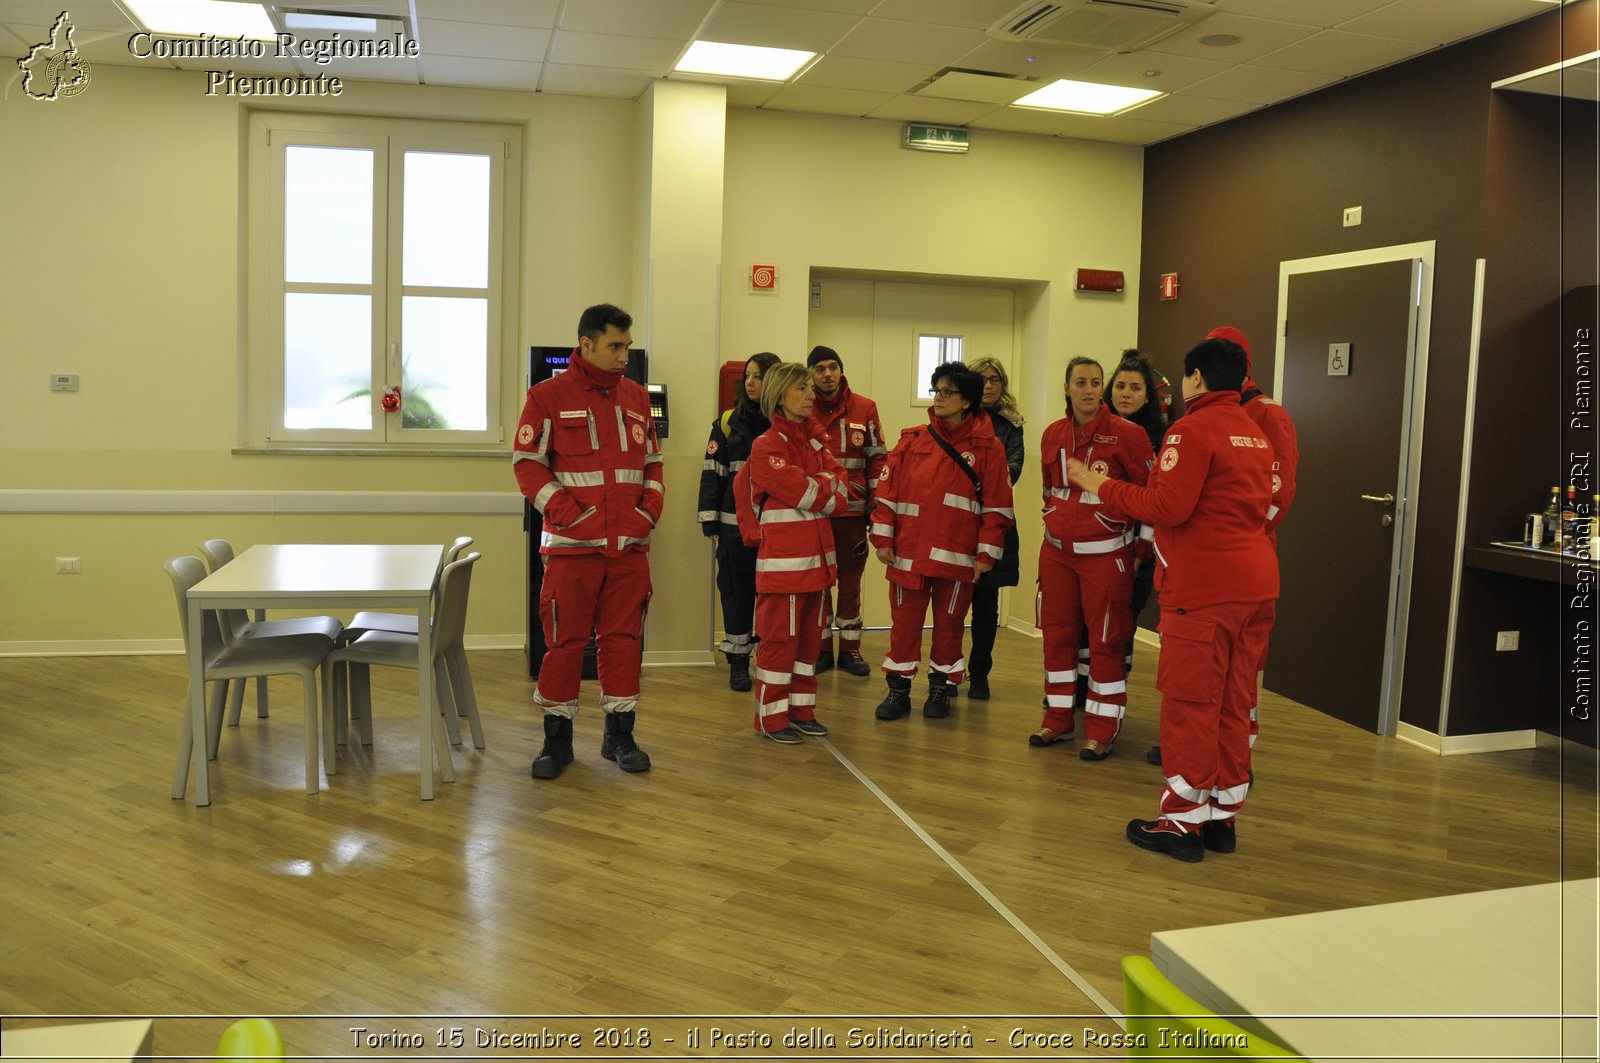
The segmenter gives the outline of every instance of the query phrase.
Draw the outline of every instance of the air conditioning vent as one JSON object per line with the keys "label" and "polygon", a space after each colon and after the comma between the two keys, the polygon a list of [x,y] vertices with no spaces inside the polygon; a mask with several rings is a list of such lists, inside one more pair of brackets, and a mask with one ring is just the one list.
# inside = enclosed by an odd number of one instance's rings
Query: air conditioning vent
{"label": "air conditioning vent", "polygon": [[1033,0],[1012,12],[987,30],[990,37],[1125,52],[1137,50],[1210,16],[1216,10],[1214,0],[1060,0],[1056,3]]}

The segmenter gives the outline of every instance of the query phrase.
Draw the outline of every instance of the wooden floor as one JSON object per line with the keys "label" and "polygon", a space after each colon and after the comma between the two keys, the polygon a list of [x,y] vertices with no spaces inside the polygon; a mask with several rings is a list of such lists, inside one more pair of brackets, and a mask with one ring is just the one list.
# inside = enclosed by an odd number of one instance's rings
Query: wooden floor
{"label": "wooden floor", "polygon": [[[370,1056],[349,1029],[424,1035],[433,1054],[437,1027],[510,1031],[573,1030],[649,1025],[655,1051],[681,1047],[687,1029],[806,1031],[809,1016],[862,1017],[823,1026],[955,1031],[1003,1039],[1023,1015],[1029,1030],[1115,1031],[1122,955],[1147,952],[1151,932],[1595,875],[1595,767],[1537,750],[1445,758],[1367,733],[1269,695],[1237,852],[1190,866],[1131,847],[1122,836],[1128,818],[1153,815],[1160,775],[1142,757],[1156,736],[1153,649],[1140,645],[1117,755],[1100,764],[1078,760],[1076,746],[1028,747],[1041,696],[1039,642],[1002,631],[992,701],[957,700],[949,720],[875,721],[881,677],[823,676],[818,711],[831,738],[783,748],[750,733],[751,698],[727,690],[725,668],[648,669],[637,734],[656,767],[631,777],[599,757],[598,690],[586,683],[576,762],[554,783],[528,778],[542,732],[519,652],[476,652],[471,657],[489,748],[455,750],[458,779],[429,804],[417,800],[413,673],[375,669],[376,745],[340,751],[342,770],[317,796],[305,796],[297,686],[274,680],[272,716],[227,731],[213,775],[214,805],[204,809],[167,797],[185,677],[182,657],[0,659],[0,927],[0,1008],[12,1028],[41,1016],[162,1015],[156,1026],[157,1055],[208,1054],[232,1015],[280,1015],[293,1054]],[[690,1021],[636,1016],[728,1016]]]}

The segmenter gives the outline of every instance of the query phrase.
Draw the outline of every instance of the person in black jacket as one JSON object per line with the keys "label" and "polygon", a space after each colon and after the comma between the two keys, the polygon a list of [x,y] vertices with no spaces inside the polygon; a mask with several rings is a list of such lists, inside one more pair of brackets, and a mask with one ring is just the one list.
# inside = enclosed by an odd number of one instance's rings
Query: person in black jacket
{"label": "person in black jacket", "polygon": [[746,360],[742,393],[735,405],[713,422],[703,464],[698,501],[698,517],[704,535],[714,540],[718,586],[724,618],[724,639],[719,646],[729,662],[729,684],[732,690],[743,692],[753,689],[749,670],[755,601],[756,548],[745,546],[740,534],[733,497],[733,479],[748,457],[754,441],[771,426],[760,405],[763,374],[780,360],[774,353],[761,352]]}
{"label": "person in black jacket", "polygon": [[[971,615],[971,649],[968,660],[969,697],[983,701],[991,696],[988,678],[993,663],[992,652],[998,627],[998,602],[1000,587],[1019,585],[1019,539],[1014,522],[1005,532],[1003,556],[993,568],[979,576],[973,591]],[[1009,380],[1003,364],[990,355],[974,360],[970,366],[983,380],[982,408],[990,417],[994,432],[1004,446],[1010,483],[1015,486],[1022,470],[1025,454],[1022,426],[1024,422],[1015,398],[1009,391]]]}

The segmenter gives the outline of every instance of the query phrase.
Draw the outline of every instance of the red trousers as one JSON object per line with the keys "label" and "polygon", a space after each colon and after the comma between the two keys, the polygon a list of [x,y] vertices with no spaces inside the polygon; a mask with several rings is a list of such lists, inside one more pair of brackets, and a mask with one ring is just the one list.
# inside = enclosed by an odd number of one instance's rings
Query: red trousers
{"label": "red trousers", "polygon": [[756,707],[755,728],[762,731],[779,731],[789,726],[790,719],[809,720],[815,717],[817,681],[813,665],[818,655],[820,627],[825,591],[820,590],[801,594],[757,594],[755,608],[755,630],[759,638],[752,675],[755,681]]}
{"label": "red trousers", "polygon": [[884,672],[914,677],[920,662],[923,625],[930,603],[933,607],[933,631],[929,657],[930,672],[940,672],[951,684],[960,684],[964,678],[966,665],[962,650],[965,620],[971,601],[973,586],[970,582],[924,578],[922,587],[913,589],[894,583],[889,584],[891,615],[890,648],[882,666]]}
{"label": "red trousers", "polygon": [[547,649],[540,667],[535,700],[548,713],[572,718],[578,710],[583,651],[593,631],[595,636],[602,708],[605,712],[634,711],[639,696],[643,629],[652,587],[647,554],[630,552],[614,556],[598,554],[545,554],[539,608]]}
{"label": "red trousers", "polygon": [[1072,707],[1079,674],[1079,646],[1086,631],[1089,654],[1084,722],[1085,737],[1109,746],[1118,735],[1126,707],[1126,651],[1131,632],[1131,602],[1134,568],[1131,546],[1100,554],[1079,554],[1047,544],[1040,546],[1038,623],[1043,635],[1046,705],[1043,726],[1066,733],[1073,732]]}
{"label": "red trousers", "polygon": [[1156,683],[1163,696],[1160,714],[1160,744],[1165,782],[1159,798],[1161,817],[1185,830],[1195,830],[1205,822],[1235,817],[1246,797],[1250,767],[1249,712],[1255,701],[1256,671],[1270,627],[1273,602],[1222,603],[1179,612],[1163,607],[1160,620],[1161,648]]}
{"label": "red trousers", "polygon": [[833,588],[823,591],[821,634],[821,645],[832,649],[832,629],[837,626],[839,633],[839,653],[859,651],[863,627],[861,607],[861,588],[868,550],[867,539],[867,520],[863,515],[831,519],[835,546],[837,573],[837,602],[835,606]]}
{"label": "red trousers", "polygon": [[[1256,669],[1257,677],[1264,672],[1268,657],[1270,631],[1275,621],[1276,601],[1267,602],[1268,612],[1266,617],[1267,637],[1262,637],[1260,658]],[[1260,683],[1253,681],[1249,718],[1250,723],[1249,742],[1252,749],[1256,743],[1259,733],[1258,704]]]}

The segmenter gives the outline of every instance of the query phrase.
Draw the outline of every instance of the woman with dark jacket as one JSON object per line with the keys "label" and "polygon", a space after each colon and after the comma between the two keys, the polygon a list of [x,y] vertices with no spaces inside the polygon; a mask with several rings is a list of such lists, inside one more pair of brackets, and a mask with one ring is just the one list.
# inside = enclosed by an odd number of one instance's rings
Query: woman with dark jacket
{"label": "woman with dark jacket", "polygon": [[756,591],[755,582],[757,550],[741,541],[733,498],[733,478],[746,461],[754,441],[771,426],[761,407],[762,379],[768,369],[779,362],[777,355],[764,351],[749,358],[745,365],[742,393],[734,406],[713,422],[703,464],[698,501],[698,517],[704,534],[715,541],[717,579],[724,619],[724,638],[719,646],[730,664],[729,686],[740,693],[753,689],[749,670]]}
{"label": "woman with dark jacket", "polygon": [[[993,662],[992,653],[998,627],[999,592],[1002,587],[1018,585],[1020,539],[1013,523],[1006,530],[1001,558],[995,567],[979,576],[973,590],[971,613],[971,650],[968,657],[969,684],[968,693],[972,699],[984,700],[990,697],[988,678]],[[1009,388],[1008,374],[1001,362],[990,355],[975,360],[969,365],[983,380],[981,406],[990,419],[994,433],[1004,447],[1009,480],[1014,487],[1022,470],[1025,457],[1023,430],[1024,419]]]}
{"label": "woman with dark jacket", "polygon": [[[1105,399],[1118,415],[1144,429],[1150,440],[1152,453],[1158,452],[1169,423],[1168,412],[1161,398],[1166,380],[1138,350],[1132,348],[1125,350],[1106,389]],[[1151,540],[1148,528],[1142,528],[1136,548],[1137,563],[1131,605],[1135,625],[1153,590],[1155,560],[1149,546]],[[1130,670],[1133,643],[1130,638],[1127,657]]]}

